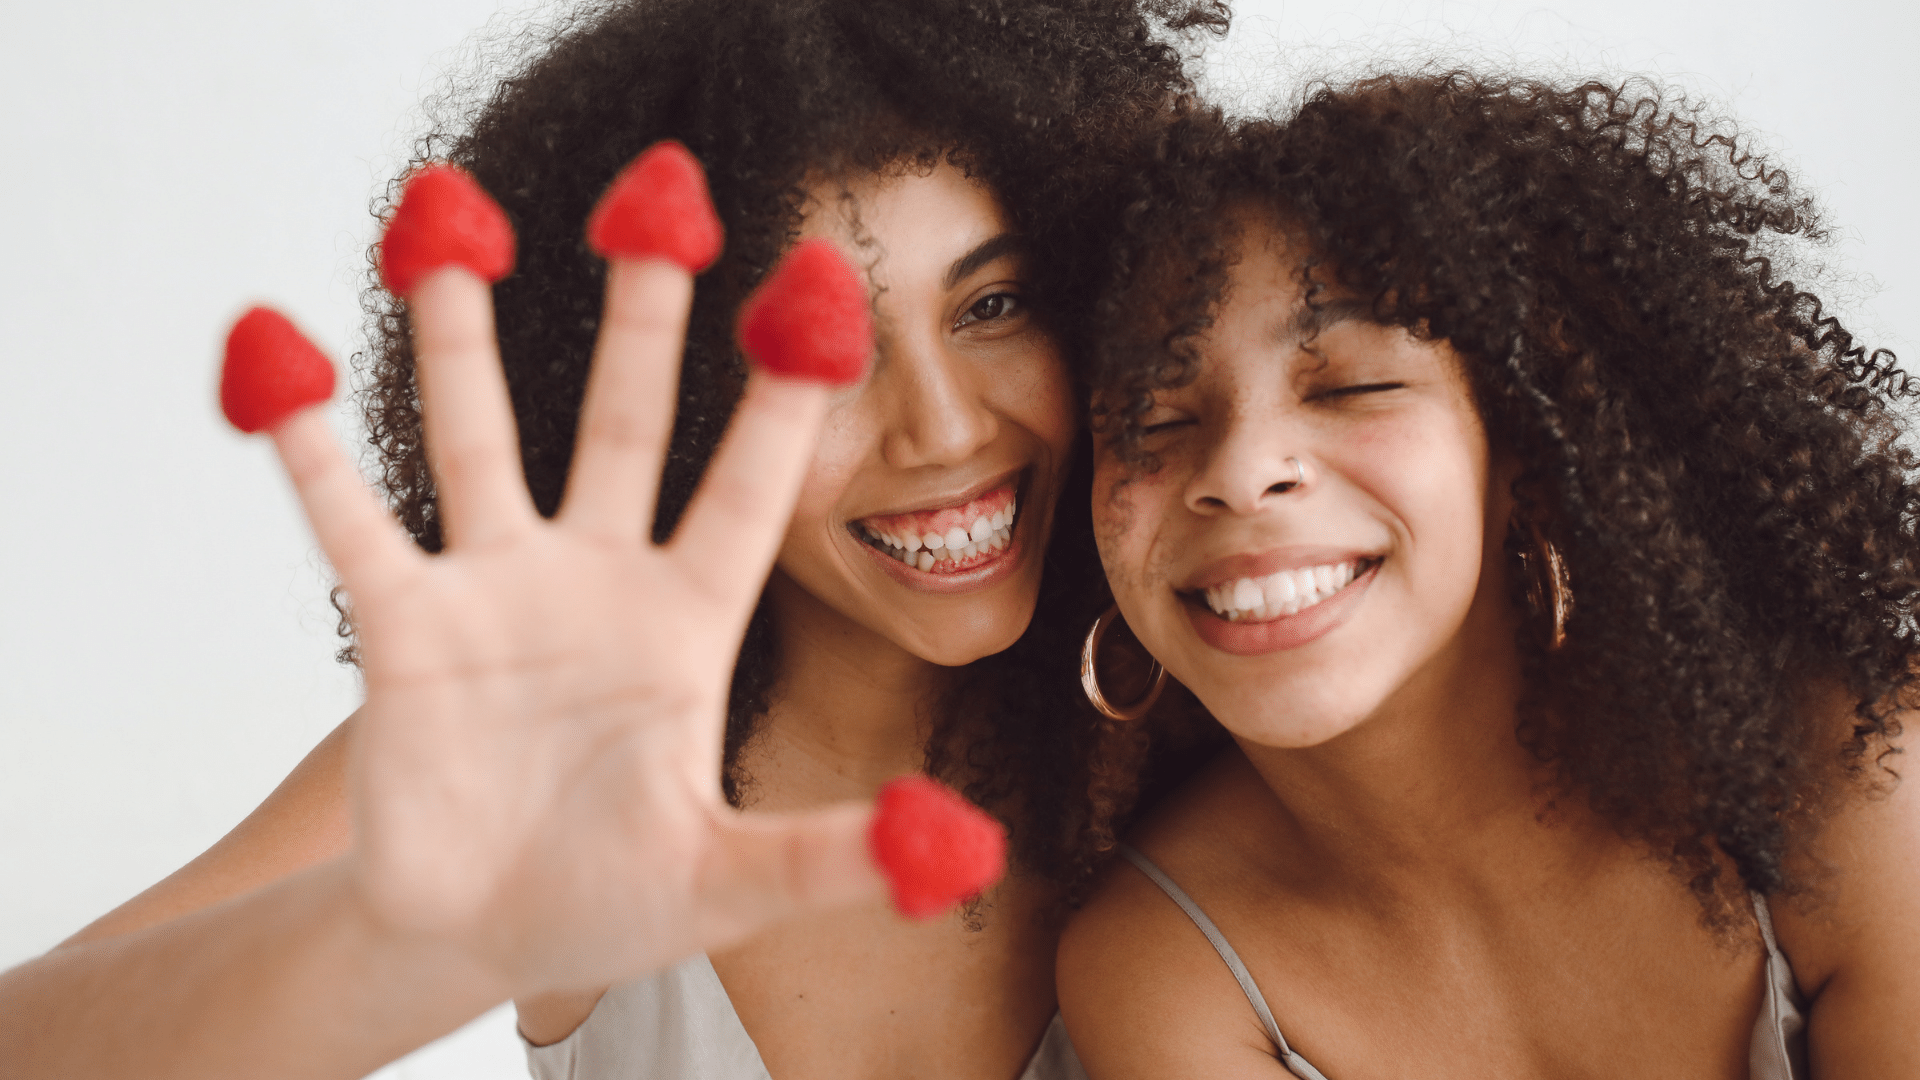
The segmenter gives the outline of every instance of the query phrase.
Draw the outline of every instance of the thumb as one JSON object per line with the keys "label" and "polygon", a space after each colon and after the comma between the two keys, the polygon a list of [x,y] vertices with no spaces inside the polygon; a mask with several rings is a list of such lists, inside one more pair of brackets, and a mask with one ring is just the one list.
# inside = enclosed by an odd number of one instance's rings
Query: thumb
{"label": "thumb", "polygon": [[873,806],[848,805],[802,814],[731,814],[724,818],[701,884],[703,938],[731,941],[784,918],[888,897],[904,916],[932,919],[996,883],[1005,870],[1006,836],[1000,823],[946,787],[923,776],[906,776],[887,783]]}

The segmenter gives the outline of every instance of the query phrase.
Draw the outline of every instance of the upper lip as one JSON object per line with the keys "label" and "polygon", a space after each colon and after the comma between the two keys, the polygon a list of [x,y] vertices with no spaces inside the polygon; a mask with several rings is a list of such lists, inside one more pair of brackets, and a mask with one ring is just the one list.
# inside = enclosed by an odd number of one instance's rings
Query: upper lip
{"label": "upper lip", "polygon": [[1256,553],[1246,553],[1227,556],[1206,564],[1187,576],[1184,584],[1176,587],[1177,592],[1199,591],[1242,578],[1262,577],[1286,570],[1364,560],[1377,557],[1377,553],[1357,548],[1325,545],[1290,545]]}
{"label": "upper lip", "polygon": [[1012,469],[952,494],[934,494],[911,506],[871,512],[849,519],[854,522],[874,517],[888,517],[923,512],[935,511],[965,504],[1015,482],[1024,470],[1024,466]]}

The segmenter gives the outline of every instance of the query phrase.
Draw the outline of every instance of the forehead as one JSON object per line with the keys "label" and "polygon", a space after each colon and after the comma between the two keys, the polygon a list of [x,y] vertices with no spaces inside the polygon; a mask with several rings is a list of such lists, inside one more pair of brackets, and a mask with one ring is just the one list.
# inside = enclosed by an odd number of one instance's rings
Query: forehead
{"label": "forehead", "polygon": [[1196,343],[1208,369],[1217,361],[1253,353],[1270,356],[1283,349],[1292,351],[1310,336],[1314,311],[1307,303],[1303,248],[1288,232],[1263,215],[1245,211],[1234,214],[1228,224],[1232,232],[1226,249],[1230,267],[1210,325],[1198,335]]}
{"label": "forehead", "polygon": [[986,239],[1010,230],[1003,204],[984,182],[943,161],[928,168],[905,167],[850,175],[812,178],[803,186],[800,237],[824,236],[865,255],[875,270],[909,261],[918,253],[933,259],[950,259],[954,251],[966,251]]}

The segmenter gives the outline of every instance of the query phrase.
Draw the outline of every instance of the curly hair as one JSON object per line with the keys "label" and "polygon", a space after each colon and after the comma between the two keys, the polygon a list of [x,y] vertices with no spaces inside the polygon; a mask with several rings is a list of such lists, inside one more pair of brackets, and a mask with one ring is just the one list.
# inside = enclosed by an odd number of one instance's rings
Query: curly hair
{"label": "curly hair", "polygon": [[[997,191],[1035,256],[1035,305],[1071,349],[1078,312],[1088,307],[1098,251],[1079,239],[1135,135],[1188,108],[1192,93],[1175,46],[1181,33],[1224,31],[1227,10],[1212,0],[629,0],[578,8],[557,25],[521,33],[524,56],[470,115],[442,123],[418,142],[413,165],[436,159],[464,165],[501,204],[519,236],[518,270],[493,288],[500,345],[531,496],[543,515],[555,513],[564,488],[597,325],[605,269],[583,244],[583,222],[613,174],[657,139],[680,139],[704,162],[726,235],[725,255],[698,281],[684,351],[674,426],[652,532],[657,542],[671,535],[733,410],[745,373],[731,341],[732,312],[796,237],[808,179],[956,164]],[[1103,592],[1086,513],[1069,489],[1047,558],[1038,614],[1012,649],[973,664],[931,715],[927,767],[1006,819],[1021,863],[1062,883],[1081,879],[1131,801],[1140,739],[1102,726],[1072,691],[1073,647]],[[369,286],[370,354],[360,359],[363,413],[385,492],[406,530],[429,552],[442,546],[432,480],[428,469],[404,302]],[[764,601],[752,618],[733,677],[726,726],[723,792],[737,806],[750,786],[739,753],[756,732],[780,677],[772,615]],[[398,197],[397,179],[374,210],[384,214]]]}
{"label": "curly hair", "polygon": [[[1889,352],[1863,348],[1808,290],[1782,276],[1796,246],[1827,238],[1815,205],[1784,173],[1749,153],[1733,127],[1647,81],[1566,86],[1459,73],[1383,77],[1313,91],[1290,118],[1231,122],[1197,111],[1166,130],[1132,194],[1116,244],[1116,273],[1098,306],[1114,329],[1092,351],[1088,379],[1100,402],[1096,416],[1134,468],[1153,469],[1137,430],[1154,392],[1197,374],[1196,336],[1207,327],[1226,286],[1235,219],[1250,211],[1303,243],[1300,273],[1310,306],[1337,289],[1371,307],[1373,319],[1449,345],[1462,359],[1493,446],[1517,458],[1516,521],[1541,529],[1563,554],[1577,600],[1563,648],[1547,648],[1546,612],[1525,613],[1517,637],[1526,675],[1518,737],[1607,822],[1665,857],[1717,922],[1745,890],[1804,892],[1821,873],[1807,846],[1842,792],[1892,784],[1899,710],[1913,704],[1920,504],[1902,406],[1920,392]],[[1815,700],[1842,686],[1855,707],[1849,734],[1822,717]],[[1517,610],[1526,605],[1519,527],[1508,541]]]}

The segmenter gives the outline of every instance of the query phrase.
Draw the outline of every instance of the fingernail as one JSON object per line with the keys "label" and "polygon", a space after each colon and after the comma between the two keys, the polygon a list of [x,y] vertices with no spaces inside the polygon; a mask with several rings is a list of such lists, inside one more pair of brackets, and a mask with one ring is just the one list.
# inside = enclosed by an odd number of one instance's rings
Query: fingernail
{"label": "fingernail", "polygon": [[388,222],[379,247],[379,269],[384,284],[392,293],[405,297],[426,274],[448,265],[459,265],[492,283],[510,272],[515,262],[515,237],[503,211],[465,170],[446,164],[432,164],[414,173],[403,186],[401,201]]}
{"label": "fingernail", "polygon": [[249,434],[270,429],[301,408],[329,400],[334,390],[335,372],[331,361],[280,313],[266,307],[254,307],[238,318],[227,337],[220,386],[221,409],[229,421],[238,429]]}
{"label": "fingernail", "polygon": [[996,882],[1004,873],[1007,841],[1000,823],[945,786],[923,776],[905,776],[889,782],[881,789],[869,836],[873,859],[889,880],[895,909],[912,919],[934,918]]}
{"label": "fingernail", "polygon": [[697,159],[679,141],[658,142],[640,154],[618,174],[590,216],[587,226],[588,245],[604,258],[665,258],[696,274],[704,270],[717,258],[722,246],[722,226],[712,204],[704,172]]}
{"label": "fingernail", "polygon": [[829,239],[815,238],[797,244],[742,306],[736,333],[741,348],[763,371],[842,387],[858,381],[864,374],[873,346],[869,300],[864,280]]}

